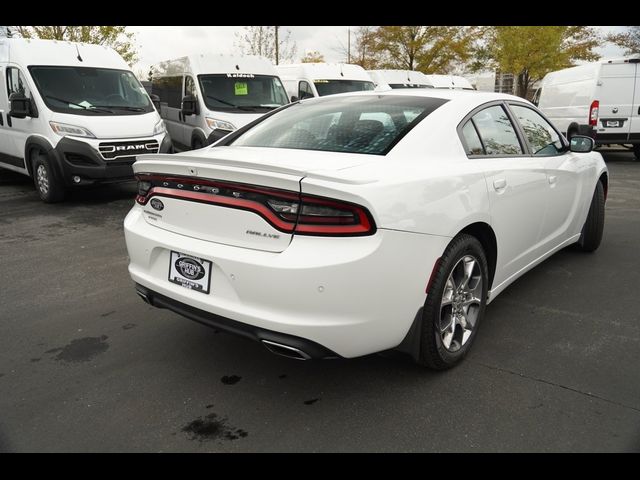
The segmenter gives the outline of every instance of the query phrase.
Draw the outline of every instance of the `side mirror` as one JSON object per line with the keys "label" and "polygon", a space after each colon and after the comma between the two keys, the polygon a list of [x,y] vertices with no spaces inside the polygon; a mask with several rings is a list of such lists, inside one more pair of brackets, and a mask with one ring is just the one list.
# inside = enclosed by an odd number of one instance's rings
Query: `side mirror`
{"label": "side mirror", "polygon": [[157,111],[160,112],[161,108],[160,103],[160,98],[158,95],[154,94],[150,94],[150,98],[152,102],[152,103]]}
{"label": "side mirror", "polygon": [[570,152],[583,153],[591,152],[595,147],[595,142],[592,138],[587,136],[576,135],[571,137],[570,144]]}
{"label": "side mirror", "polygon": [[31,115],[31,100],[21,93],[16,92],[11,94],[9,98],[10,104],[10,110],[9,115],[14,118],[23,119]]}
{"label": "side mirror", "polygon": [[298,102],[300,100],[298,96],[293,95],[290,100],[292,104],[293,103]]}
{"label": "side mirror", "polygon": [[198,104],[197,100],[194,96],[190,95],[185,95],[182,100],[182,106],[181,110],[183,115],[186,116],[198,114]]}

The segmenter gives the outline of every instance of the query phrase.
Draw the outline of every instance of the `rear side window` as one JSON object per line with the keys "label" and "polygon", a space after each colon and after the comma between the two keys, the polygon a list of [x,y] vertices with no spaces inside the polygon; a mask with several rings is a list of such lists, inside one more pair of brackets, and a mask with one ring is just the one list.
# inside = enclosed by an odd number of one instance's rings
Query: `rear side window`
{"label": "rear side window", "polygon": [[462,129],[462,133],[464,140],[465,148],[467,155],[483,155],[485,152],[477,132],[471,120],[468,120]]}
{"label": "rear side window", "polygon": [[476,127],[485,149],[486,155],[518,155],[523,154],[523,150],[518,138],[514,127],[502,106],[496,105],[485,109],[479,112],[472,117],[473,123]]}
{"label": "rear side window", "polygon": [[564,151],[564,147],[559,135],[551,125],[542,116],[532,109],[523,106],[511,104],[510,107],[517,118],[524,131],[528,143],[534,155],[556,155]]}
{"label": "rear side window", "polygon": [[407,133],[420,121],[447,101],[446,99],[404,96],[372,96],[330,97],[293,105],[265,119],[232,141],[232,145],[314,150],[384,155]]}

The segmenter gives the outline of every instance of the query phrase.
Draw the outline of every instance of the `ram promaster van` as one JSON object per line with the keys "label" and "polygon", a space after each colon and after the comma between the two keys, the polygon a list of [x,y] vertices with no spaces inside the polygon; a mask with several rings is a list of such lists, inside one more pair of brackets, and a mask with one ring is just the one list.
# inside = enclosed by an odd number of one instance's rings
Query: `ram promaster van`
{"label": "ram promaster van", "polygon": [[163,62],[152,67],[152,93],[159,96],[161,112],[176,149],[183,150],[198,149],[219,139],[230,132],[244,126],[268,112],[289,103],[285,90],[272,63],[264,57],[247,55],[237,56],[218,54],[197,54]]}
{"label": "ram promaster van", "polygon": [[433,86],[426,75],[419,71],[405,70],[394,70],[387,69],[383,70],[368,70],[367,72],[370,76],[378,89],[385,88],[397,89],[400,88],[433,88]]}
{"label": "ram promaster van", "polygon": [[149,96],[121,57],[113,49],[97,45],[60,41],[1,38],[0,46],[0,166],[32,177],[41,199],[46,202],[61,201],[68,187],[91,185],[98,182],[116,181],[133,178],[132,164],[137,154],[165,152],[171,150],[171,142],[164,125]]}
{"label": "ram promaster van", "polygon": [[427,79],[434,88],[438,89],[442,89],[475,90],[473,86],[466,78],[457,75],[433,74],[426,75]]}
{"label": "ram promaster van", "polygon": [[575,135],[588,135],[595,139],[597,145],[617,144],[633,146],[636,158],[640,161],[640,54],[629,57],[588,63],[574,67],[549,73],[544,78],[534,97],[534,101],[546,116],[569,138]]}
{"label": "ram promaster van", "polygon": [[338,63],[302,63],[298,64],[278,65],[276,68],[292,101],[300,100],[313,97],[375,89],[375,84],[367,72],[358,65]]}

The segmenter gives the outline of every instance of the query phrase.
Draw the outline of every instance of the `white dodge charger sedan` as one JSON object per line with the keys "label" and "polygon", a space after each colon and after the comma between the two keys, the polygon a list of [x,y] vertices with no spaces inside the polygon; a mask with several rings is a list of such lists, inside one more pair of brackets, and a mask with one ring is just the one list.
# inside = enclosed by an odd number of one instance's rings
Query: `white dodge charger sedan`
{"label": "white dodge charger sedan", "polygon": [[590,137],[572,137],[571,145],[530,102],[510,95],[452,90],[397,90],[385,92],[361,92],[301,101],[281,108],[232,133],[210,147],[177,155],[142,155],[134,165],[139,189],[135,204],[124,222],[130,270],[138,294],[151,305],[171,310],[196,321],[260,341],[273,352],[297,359],[355,357],[391,349],[406,352],[421,364],[440,370],[455,365],[469,351],[485,313],[485,306],[518,277],[569,244],[585,251],[594,251],[601,242],[608,182],[607,168]]}

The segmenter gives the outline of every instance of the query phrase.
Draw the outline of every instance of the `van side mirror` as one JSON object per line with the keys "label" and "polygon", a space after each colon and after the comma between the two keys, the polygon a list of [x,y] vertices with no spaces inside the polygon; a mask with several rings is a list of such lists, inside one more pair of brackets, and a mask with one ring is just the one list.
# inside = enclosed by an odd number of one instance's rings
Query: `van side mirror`
{"label": "van side mirror", "polygon": [[182,100],[182,108],[181,108],[183,116],[190,116],[188,115],[198,114],[198,103],[196,98],[192,95],[185,95]]}
{"label": "van side mirror", "polygon": [[290,99],[291,103],[294,103],[299,101],[299,97],[295,95],[292,95]]}
{"label": "van side mirror", "polygon": [[152,103],[157,111],[160,112],[161,108],[160,103],[160,98],[158,95],[154,94],[150,94],[150,98],[152,102]]}
{"label": "van side mirror", "polygon": [[595,147],[595,141],[591,137],[578,135],[571,136],[570,145],[570,151],[577,153],[587,153],[592,151]]}
{"label": "van side mirror", "polygon": [[10,104],[10,110],[9,115],[14,118],[23,119],[28,116],[32,116],[31,101],[24,94],[17,92],[11,94],[9,98]]}

